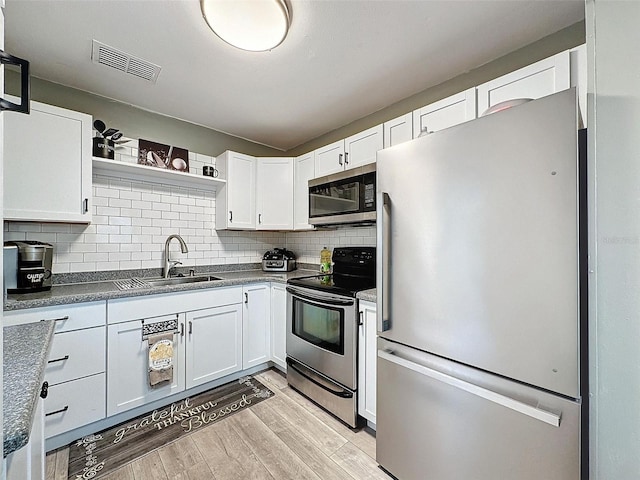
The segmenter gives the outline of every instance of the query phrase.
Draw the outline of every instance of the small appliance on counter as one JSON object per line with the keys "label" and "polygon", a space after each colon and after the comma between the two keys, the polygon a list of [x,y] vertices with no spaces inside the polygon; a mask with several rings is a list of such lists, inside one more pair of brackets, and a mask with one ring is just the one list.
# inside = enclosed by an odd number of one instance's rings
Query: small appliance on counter
{"label": "small appliance on counter", "polygon": [[5,241],[3,251],[3,269],[4,289],[9,293],[24,293],[50,290],[52,283],[52,271],[53,245],[37,241]]}
{"label": "small appliance on counter", "polygon": [[283,248],[275,248],[272,250],[268,251],[263,255],[262,266],[262,270],[266,272],[288,272],[296,269],[296,255],[292,252]]}

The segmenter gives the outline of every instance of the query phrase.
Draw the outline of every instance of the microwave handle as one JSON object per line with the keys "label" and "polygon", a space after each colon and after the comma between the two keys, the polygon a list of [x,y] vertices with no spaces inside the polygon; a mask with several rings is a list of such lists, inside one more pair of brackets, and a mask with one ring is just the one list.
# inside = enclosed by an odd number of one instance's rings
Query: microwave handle
{"label": "microwave handle", "polygon": [[23,59],[11,55],[0,49],[0,64],[5,65],[14,65],[20,67],[21,73],[21,104],[16,104],[5,99],[0,98],[0,111],[11,111],[28,114],[30,113],[30,83],[29,62]]}

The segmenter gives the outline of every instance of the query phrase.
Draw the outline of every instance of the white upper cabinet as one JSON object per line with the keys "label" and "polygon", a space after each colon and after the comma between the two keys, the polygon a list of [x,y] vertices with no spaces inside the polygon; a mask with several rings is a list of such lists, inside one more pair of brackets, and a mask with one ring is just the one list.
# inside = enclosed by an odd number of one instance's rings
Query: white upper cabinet
{"label": "white upper cabinet", "polygon": [[320,177],[339,172],[344,170],[344,140],[340,140],[320,148],[315,151],[315,171],[316,177]]}
{"label": "white upper cabinet", "polygon": [[383,124],[384,134],[384,149],[411,140],[413,137],[413,113],[408,113],[392,120],[388,121]]}
{"label": "white upper cabinet", "polygon": [[89,115],[32,101],[30,115],[14,114],[4,116],[4,220],[10,220],[81,223],[91,223],[92,183],[92,119]]}
{"label": "white upper cabinet", "polygon": [[294,214],[294,158],[282,157],[257,158],[257,187],[256,210],[257,215],[256,226],[257,230],[292,230]]}
{"label": "white upper cabinet", "polygon": [[501,102],[514,99],[525,98],[537,99],[566,89],[570,87],[570,54],[568,50],[490,81],[477,87],[478,105],[478,113],[479,117],[487,109]]}
{"label": "white upper cabinet", "polygon": [[315,178],[315,174],[314,153],[312,152],[300,156],[294,159],[294,230],[309,230],[315,228],[308,223],[309,216],[309,203],[308,180]]}
{"label": "white upper cabinet", "polygon": [[320,177],[357,167],[363,165],[376,162],[376,152],[383,148],[383,125],[378,125],[344,139],[320,148],[315,151],[315,173],[316,177]]}
{"label": "white upper cabinet", "polygon": [[413,139],[418,137],[424,127],[430,132],[438,131],[476,118],[476,96],[475,87],[438,101],[414,111],[413,114]]}
{"label": "white upper cabinet", "polygon": [[293,230],[294,204],[294,160],[290,157],[265,157],[259,158],[235,152],[226,151],[215,160],[221,177],[227,182],[219,188],[216,194],[216,229],[255,230]]}
{"label": "white upper cabinet", "polygon": [[383,149],[383,125],[378,125],[349,137],[344,140],[344,147],[345,155],[344,160],[345,166],[345,170],[376,162],[376,155],[379,150]]}
{"label": "white upper cabinet", "polygon": [[216,159],[216,166],[221,177],[226,179],[226,184],[217,189],[216,198],[216,229],[256,229],[256,191],[257,161],[255,157],[235,152],[226,151]]}

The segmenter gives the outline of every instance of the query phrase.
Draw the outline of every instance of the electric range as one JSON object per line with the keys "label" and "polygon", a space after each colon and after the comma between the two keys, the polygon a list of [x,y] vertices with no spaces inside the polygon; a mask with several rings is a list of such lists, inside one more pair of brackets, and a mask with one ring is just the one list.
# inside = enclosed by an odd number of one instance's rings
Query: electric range
{"label": "electric range", "polygon": [[357,405],[357,346],[359,322],[358,317],[357,292],[375,287],[375,247],[338,247],[333,252],[334,273],[294,278],[287,281],[287,380],[290,385],[322,406],[352,427],[358,426]]}

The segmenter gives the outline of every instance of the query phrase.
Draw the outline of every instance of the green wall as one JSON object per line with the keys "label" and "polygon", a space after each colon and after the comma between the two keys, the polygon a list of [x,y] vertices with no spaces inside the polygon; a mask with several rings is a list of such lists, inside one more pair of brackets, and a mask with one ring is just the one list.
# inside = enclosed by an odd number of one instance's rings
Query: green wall
{"label": "green wall", "polygon": [[433,87],[427,89],[376,112],[368,116],[336,129],[286,152],[289,155],[294,156],[303,154],[385,122],[432,103],[488,81],[558,53],[585,43],[585,27],[584,22],[579,22],[558,32],[502,57]]}
{"label": "green wall", "polygon": [[[141,138],[181,147],[190,151],[213,156],[217,156],[226,150],[233,150],[251,155],[264,156],[283,155],[281,151],[187,122],[141,109],[127,104],[41,79],[32,77],[31,88],[32,100],[90,114],[95,119],[103,120],[108,127],[118,128],[125,136],[136,139]],[[15,72],[6,70],[5,81],[5,88],[8,93],[19,94],[19,75]],[[126,145],[137,146],[133,141]]]}
{"label": "green wall", "polygon": [[[252,155],[262,156],[299,155],[349,136],[474,86],[478,85],[507,73],[585,42],[585,22],[579,22],[543,39],[436,86],[427,89],[368,116],[336,129],[288,151],[284,152],[204,127],[151,112],[117,101],[37,78],[32,78],[32,98],[37,101],[87,113],[104,121],[108,126],[120,129],[127,137],[142,138],[183,147],[195,152],[216,156],[228,149]],[[6,70],[5,90],[16,95],[19,91],[19,79],[17,73]]]}

